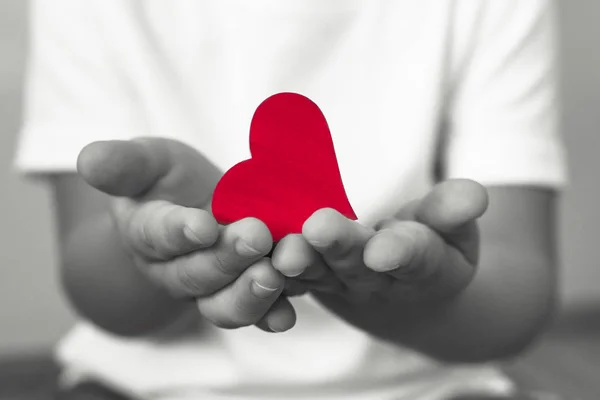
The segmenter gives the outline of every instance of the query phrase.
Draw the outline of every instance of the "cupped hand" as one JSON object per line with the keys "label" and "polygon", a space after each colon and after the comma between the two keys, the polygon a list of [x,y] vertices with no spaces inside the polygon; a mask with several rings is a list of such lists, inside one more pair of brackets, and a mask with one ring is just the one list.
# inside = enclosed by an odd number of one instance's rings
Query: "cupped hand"
{"label": "cupped hand", "polygon": [[302,236],[280,242],[273,253],[273,265],[285,275],[292,276],[306,288],[318,294],[337,294],[354,303],[377,302],[404,304],[418,302],[436,302],[455,295],[467,286],[474,276],[479,256],[479,236],[476,220],[487,210],[487,191],[478,183],[468,180],[450,180],[437,185],[424,197],[408,203],[394,216],[370,228],[348,219],[332,209],[317,210],[304,224]]}
{"label": "cupped hand", "polygon": [[133,260],[149,279],[176,297],[194,299],[202,316],[221,328],[235,328],[254,324],[267,331],[285,331],[295,324],[295,314],[292,306],[281,293],[284,287],[284,276],[276,270],[266,256],[272,249],[272,239],[267,227],[256,219],[248,218],[226,226],[219,225],[210,212],[210,199],[221,172],[198,152],[183,143],[167,139],[144,138],[130,141],[109,141],[92,143],[82,150],[78,160],[78,171],[88,184],[112,197],[112,215],[116,229]]}

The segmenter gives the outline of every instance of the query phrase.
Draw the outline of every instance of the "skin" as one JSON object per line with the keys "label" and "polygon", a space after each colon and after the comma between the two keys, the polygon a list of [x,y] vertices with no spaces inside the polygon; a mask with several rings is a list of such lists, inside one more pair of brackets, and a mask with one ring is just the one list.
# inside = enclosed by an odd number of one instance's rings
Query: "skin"
{"label": "skin", "polygon": [[93,144],[82,151],[78,161],[79,176],[59,175],[50,178],[55,192],[62,248],[62,279],[65,290],[73,306],[82,316],[108,331],[124,336],[161,335],[183,325],[199,310],[203,318],[225,329],[257,324],[266,330],[272,324],[265,315],[267,311],[285,326],[275,330],[284,330],[294,325],[295,315],[288,300],[279,297],[284,287],[284,277],[263,257],[271,251],[272,239],[267,227],[256,219],[246,219],[227,226],[219,226],[206,208],[220,172],[193,149],[174,141],[158,139],[129,142],[102,142]]}
{"label": "skin", "polygon": [[[477,362],[517,356],[542,333],[554,313],[556,290],[556,262],[553,219],[554,195],[549,191],[522,187],[485,189],[474,182],[457,180],[441,183],[423,198],[406,205],[395,219],[383,222],[375,232],[367,230],[331,211],[319,211],[305,223],[304,234],[308,241],[318,241],[316,248],[330,268],[348,284],[348,290],[340,296],[316,293],[321,302],[347,321],[385,340],[415,349],[441,361],[452,362]],[[373,285],[360,286],[365,280]]]}
{"label": "skin", "polygon": [[[556,266],[554,235],[554,193],[541,189],[522,187],[485,188],[469,180],[444,181],[423,198],[404,205],[396,215],[371,229],[349,220],[330,209],[318,210],[304,225],[302,234],[287,236],[274,247],[267,227],[256,219],[246,219],[227,226],[219,226],[209,212],[210,196],[221,173],[200,154],[179,142],[161,139],[148,139],[131,142],[96,142],[82,150],[78,164],[79,175],[58,175],[50,177],[56,198],[63,259],[62,276],[66,292],[78,313],[110,332],[126,336],[177,334],[209,322],[226,329],[255,325],[266,331],[281,332],[294,327],[295,313],[285,295],[309,291],[330,310],[354,325],[385,340],[417,350],[445,362],[475,362],[511,356],[521,351],[542,332],[554,309]],[[263,257],[272,251],[272,258]]]}

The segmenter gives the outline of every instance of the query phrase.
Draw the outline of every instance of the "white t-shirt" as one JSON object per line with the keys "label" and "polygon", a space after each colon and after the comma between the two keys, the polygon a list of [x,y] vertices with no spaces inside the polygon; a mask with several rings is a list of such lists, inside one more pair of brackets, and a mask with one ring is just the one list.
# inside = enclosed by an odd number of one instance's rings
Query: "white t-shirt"
{"label": "white t-shirt", "polygon": [[[17,167],[26,172],[74,171],[78,151],[91,141],[149,136],[173,137],[197,147],[224,171],[249,156],[248,137],[250,120],[258,104],[276,92],[298,92],[316,101],[328,120],[345,189],[360,222],[370,224],[432,188],[434,166],[438,161],[445,178],[465,177],[490,185],[521,184],[560,187],[566,180],[564,149],[557,133],[557,101],[554,56],[554,17],[549,1],[541,0],[207,0],[203,1],[41,0],[32,2],[32,44],[27,85],[25,118],[17,158]],[[293,299],[298,312],[298,325],[286,334],[267,334],[254,327],[232,330],[211,329],[208,337],[191,336],[167,342],[116,338],[88,324],[79,324],[58,347],[59,359],[69,367],[141,398],[180,399],[304,398],[317,399],[441,399],[458,389],[479,388],[501,392],[510,389],[510,383],[491,366],[447,367],[413,352],[384,343],[344,323],[307,296]]]}

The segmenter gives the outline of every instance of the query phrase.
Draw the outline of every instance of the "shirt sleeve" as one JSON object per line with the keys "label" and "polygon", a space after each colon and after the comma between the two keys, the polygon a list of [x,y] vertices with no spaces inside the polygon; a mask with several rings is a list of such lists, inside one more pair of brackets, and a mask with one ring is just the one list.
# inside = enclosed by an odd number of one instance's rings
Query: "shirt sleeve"
{"label": "shirt sleeve", "polygon": [[[479,2],[466,1],[458,8],[454,26],[453,71],[454,85],[451,89],[447,118],[447,133],[442,153],[442,168],[445,178],[466,178],[475,180],[485,185],[521,184],[561,188],[567,181],[566,151],[559,130],[560,113],[558,96],[555,29],[556,23],[554,4],[549,0],[490,0]],[[478,3],[480,8],[468,15],[466,4]]]}
{"label": "shirt sleeve", "polygon": [[93,140],[126,139],[144,134],[145,129],[139,112],[110,48],[105,29],[99,17],[102,12],[101,2],[74,0],[33,0],[30,5],[30,46],[24,93],[24,103],[23,122],[17,144],[15,166],[18,171],[35,173],[75,171],[78,152]]}

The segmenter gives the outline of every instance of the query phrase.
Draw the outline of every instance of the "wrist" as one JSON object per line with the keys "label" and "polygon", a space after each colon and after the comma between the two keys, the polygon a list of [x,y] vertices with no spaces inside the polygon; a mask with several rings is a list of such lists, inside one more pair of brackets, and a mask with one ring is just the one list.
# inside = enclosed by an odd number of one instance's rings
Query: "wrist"
{"label": "wrist", "polygon": [[141,336],[153,334],[172,325],[190,306],[190,302],[174,298],[151,281],[134,265],[122,245],[119,237],[114,231],[111,221],[104,215],[91,218],[83,222],[70,233],[62,250],[61,280],[65,292],[73,308],[80,316],[107,331],[120,336]]}

